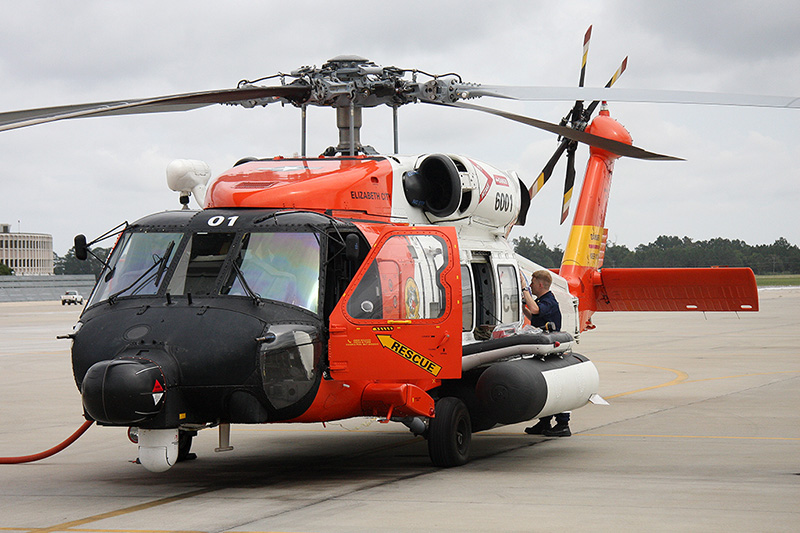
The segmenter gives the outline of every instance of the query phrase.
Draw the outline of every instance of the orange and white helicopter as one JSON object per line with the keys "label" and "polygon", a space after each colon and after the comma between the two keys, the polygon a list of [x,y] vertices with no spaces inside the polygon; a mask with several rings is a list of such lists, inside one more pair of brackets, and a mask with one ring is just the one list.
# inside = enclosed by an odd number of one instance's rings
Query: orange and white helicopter
{"label": "orange and white helicopter", "polygon": [[[243,160],[213,179],[207,165],[199,161],[175,160],[167,170],[168,185],[179,194],[185,209],[152,214],[113,232],[118,241],[72,334],[72,365],[88,423],[130,427],[138,440],[140,462],[150,471],[164,471],[188,456],[193,436],[201,429],[219,426],[221,450],[230,447],[230,424],[327,421],[366,416],[405,423],[413,433],[427,437],[432,462],[445,467],[468,461],[471,433],[578,408],[598,398],[598,373],[590,360],[572,350],[596,312],[634,310],[757,311],[758,299],[752,270],[739,268],[679,269],[602,269],[607,230],[603,226],[614,164],[619,156],[668,159],[632,146],[630,136],[603,105],[597,117],[590,119],[600,100],[702,102],[707,96],[690,93],[617,93],[583,87],[556,90],[557,98],[577,101],[560,125],[463,102],[476,97],[551,99],[553,89],[475,85],[455,75],[431,76],[420,71],[380,66],[357,56],[339,56],[322,65],[276,75],[282,83],[269,87],[243,81],[234,89],[0,113],[0,131],[69,118],[187,110],[219,103],[256,107],[278,102],[299,107],[304,120],[307,105],[335,107],[340,142],[317,157],[307,157],[304,141],[300,157]],[[360,141],[361,110],[385,104],[396,110],[408,103],[426,103],[484,111],[550,131],[563,138],[557,152],[530,188],[517,175],[458,154],[382,155]],[[554,274],[553,289],[563,316],[563,332],[525,328],[520,280],[542,267],[515,254],[507,239],[511,226],[524,224],[531,197],[544,185],[560,155],[568,153],[568,180],[563,212],[568,214],[577,142],[590,145],[591,153],[562,265]],[[791,99],[757,99],[746,104],[791,107]],[[76,236],[76,255],[85,258],[93,243]],[[203,209],[187,209],[192,195]]]}

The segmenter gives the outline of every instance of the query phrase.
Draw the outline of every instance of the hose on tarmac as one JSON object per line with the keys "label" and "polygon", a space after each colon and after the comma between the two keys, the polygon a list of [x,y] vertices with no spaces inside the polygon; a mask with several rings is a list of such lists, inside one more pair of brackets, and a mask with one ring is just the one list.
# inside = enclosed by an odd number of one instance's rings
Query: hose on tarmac
{"label": "hose on tarmac", "polygon": [[94,422],[95,421],[85,421],[73,434],[61,443],[45,451],[35,454],[17,457],[0,457],[0,464],[18,464],[32,462],[47,458],[63,450],[77,440],[82,435],[83,435]]}

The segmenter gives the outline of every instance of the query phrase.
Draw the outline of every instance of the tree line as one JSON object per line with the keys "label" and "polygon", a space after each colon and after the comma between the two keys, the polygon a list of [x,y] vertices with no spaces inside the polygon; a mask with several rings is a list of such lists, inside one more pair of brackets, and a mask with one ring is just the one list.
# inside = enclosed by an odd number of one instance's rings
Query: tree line
{"label": "tree line", "polygon": [[[603,266],[610,268],[681,267],[709,267],[714,266],[749,267],[757,274],[800,274],[800,248],[782,237],[768,245],[749,245],[743,241],[718,238],[707,240],[694,240],[688,237],[666,236],[662,235],[649,244],[640,244],[632,250],[625,246],[607,242],[604,258]],[[549,248],[541,236],[537,234],[532,238],[523,237],[512,240],[516,252],[547,268],[559,268],[564,251],[559,246]]]}
{"label": "tree line", "polygon": [[[632,250],[623,245],[607,243],[603,266],[611,268],[678,267],[707,267],[716,266],[749,267],[757,274],[800,274],[800,248],[782,237],[769,245],[749,245],[743,241],[719,238],[696,241],[688,237],[660,236],[650,244],[640,244]],[[540,235],[536,234],[532,238],[522,237],[514,239],[512,243],[517,253],[547,268],[559,268],[564,251],[559,246],[549,247]],[[102,264],[90,256],[86,261],[78,260],[72,247],[64,257],[54,253],[54,274],[93,274],[98,277],[102,269]],[[111,248],[98,248],[91,249],[99,258],[106,259]],[[0,262],[0,275],[12,275],[12,270]]]}
{"label": "tree line", "polygon": [[[90,256],[84,261],[79,260],[75,257],[74,246],[63,257],[53,252],[54,262],[54,274],[59,275],[92,274],[98,278],[102,270],[103,266],[100,262]],[[111,248],[102,248],[98,247],[92,249],[96,256],[105,260],[110,252]],[[13,275],[15,271],[0,261],[0,275]]]}
{"label": "tree line", "polygon": [[[104,266],[102,263],[90,255],[84,260],[80,260],[75,257],[75,251],[73,246],[63,258],[54,252],[54,274],[59,275],[92,274],[98,279]],[[104,248],[99,247],[90,249],[96,256],[104,261],[109,255],[111,248]]]}

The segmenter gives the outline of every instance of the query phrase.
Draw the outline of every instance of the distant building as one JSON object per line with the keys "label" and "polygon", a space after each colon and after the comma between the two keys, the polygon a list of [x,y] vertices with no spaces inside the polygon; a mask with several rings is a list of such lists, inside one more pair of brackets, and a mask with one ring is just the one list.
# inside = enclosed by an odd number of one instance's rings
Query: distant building
{"label": "distant building", "polygon": [[47,234],[23,233],[11,233],[11,224],[0,224],[0,261],[14,271],[15,275],[29,276],[34,275],[54,275],[53,241],[51,235]]}

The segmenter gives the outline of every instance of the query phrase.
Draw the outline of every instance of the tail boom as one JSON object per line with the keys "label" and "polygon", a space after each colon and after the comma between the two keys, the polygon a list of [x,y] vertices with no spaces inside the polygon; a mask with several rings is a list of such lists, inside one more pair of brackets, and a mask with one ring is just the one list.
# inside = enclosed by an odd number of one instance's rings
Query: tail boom
{"label": "tail boom", "polygon": [[[575,216],[559,273],[568,282],[571,293],[579,299],[579,330],[592,329],[591,316],[598,311],[758,311],[758,295],[754,274],[750,268],[602,268],[607,232],[604,226],[614,164],[617,155],[592,146],[583,186],[575,212]],[[626,130],[603,109],[586,131],[631,144],[631,138]]]}

